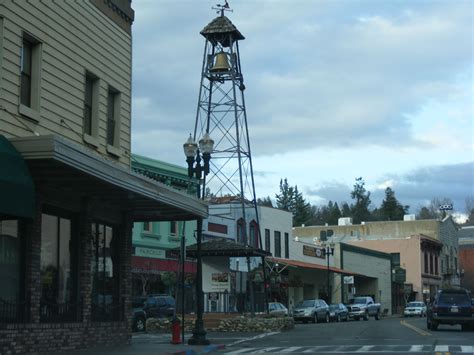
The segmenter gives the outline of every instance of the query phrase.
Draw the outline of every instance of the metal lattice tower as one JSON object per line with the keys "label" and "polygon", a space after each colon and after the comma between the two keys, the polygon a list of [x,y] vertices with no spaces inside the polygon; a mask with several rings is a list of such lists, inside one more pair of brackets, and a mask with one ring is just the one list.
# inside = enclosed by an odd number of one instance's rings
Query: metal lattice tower
{"label": "metal lattice tower", "polygon": [[[245,219],[245,209],[251,208],[255,210],[255,214],[258,222],[255,188],[244,95],[245,86],[241,69],[239,47],[238,43],[245,38],[224,14],[227,7],[222,6],[218,17],[213,20],[200,32],[206,39],[203,58],[199,96],[194,132],[194,141],[198,141],[207,133],[215,141],[210,167],[210,172],[205,183],[211,194],[217,197],[228,196],[236,197],[241,201],[243,215]],[[259,245],[261,246],[261,239],[259,234]]]}

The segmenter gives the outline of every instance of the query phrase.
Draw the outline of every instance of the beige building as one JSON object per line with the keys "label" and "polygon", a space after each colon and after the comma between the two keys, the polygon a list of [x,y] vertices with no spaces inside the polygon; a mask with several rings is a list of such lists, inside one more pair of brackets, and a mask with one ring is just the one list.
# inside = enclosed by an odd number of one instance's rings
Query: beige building
{"label": "beige building", "polygon": [[450,216],[442,220],[413,220],[413,216],[407,216],[405,221],[367,222],[357,225],[352,225],[349,218],[341,218],[338,226],[319,226],[297,227],[294,232],[297,236],[318,240],[329,230],[332,235],[331,240],[352,245],[392,254],[392,275],[400,270],[406,270],[406,279],[402,282],[406,285],[399,288],[395,285],[393,294],[394,308],[397,309],[401,306],[399,298],[410,299],[425,299],[435,292],[440,286],[459,285],[457,229]]}

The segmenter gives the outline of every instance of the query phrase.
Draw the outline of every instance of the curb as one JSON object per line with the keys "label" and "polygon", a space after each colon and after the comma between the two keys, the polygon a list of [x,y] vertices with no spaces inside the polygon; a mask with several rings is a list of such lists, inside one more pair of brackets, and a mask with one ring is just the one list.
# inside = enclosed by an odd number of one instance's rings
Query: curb
{"label": "curb", "polygon": [[218,344],[214,345],[209,345],[203,348],[202,351],[198,352],[192,349],[185,350],[174,352],[167,352],[166,355],[194,355],[205,354],[213,352],[218,350],[225,349],[225,344]]}

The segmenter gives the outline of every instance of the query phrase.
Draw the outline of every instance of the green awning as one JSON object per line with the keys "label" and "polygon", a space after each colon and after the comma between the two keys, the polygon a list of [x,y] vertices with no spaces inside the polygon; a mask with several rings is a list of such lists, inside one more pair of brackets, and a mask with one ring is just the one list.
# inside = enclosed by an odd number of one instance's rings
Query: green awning
{"label": "green awning", "polygon": [[34,185],[27,166],[23,158],[11,143],[2,135],[0,135],[0,215],[5,215],[13,217],[22,217],[33,218],[35,207],[34,204]]}

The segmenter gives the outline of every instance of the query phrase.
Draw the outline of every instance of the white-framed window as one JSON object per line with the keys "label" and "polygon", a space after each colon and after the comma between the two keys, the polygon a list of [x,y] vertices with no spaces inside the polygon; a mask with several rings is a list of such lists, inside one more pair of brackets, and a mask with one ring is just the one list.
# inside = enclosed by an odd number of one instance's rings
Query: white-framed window
{"label": "white-framed window", "polygon": [[22,33],[22,43],[20,51],[20,82],[19,105],[19,112],[20,114],[36,121],[40,121],[40,105],[41,73],[41,42],[36,39],[28,33]]}
{"label": "white-framed window", "polygon": [[148,221],[147,222],[143,222],[143,232],[150,233],[154,232],[153,231],[153,229],[152,222]]}
{"label": "white-framed window", "polygon": [[98,77],[87,71],[85,74],[84,99],[84,106],[83,129],[83,138],[85,142],[97,147],[99,146],[98,137],[98,116],[99,112],[98,108],[99,104],[99,94],[100,82]]}
{"label": "white-framed window", "polygon": [[120,144],[120,116],[121,100],[121,96],[120,92],[113,88],[114,87],[109,86],[107,98],[107,124],[106,122],[107,132],[106,139],[108,153],[117,156],[121,155],[119,149]]}
{"label": "white-framed window", "polygon": [[179,222],[177,221],[171,221],[170,224],[170,235],[174,236],[178,236],[179,234]]}

